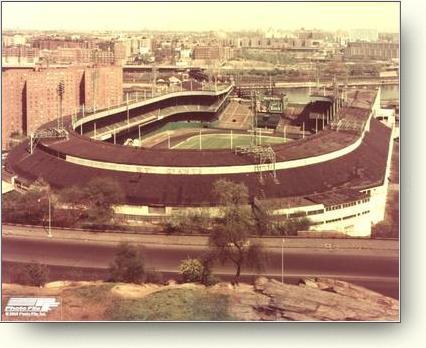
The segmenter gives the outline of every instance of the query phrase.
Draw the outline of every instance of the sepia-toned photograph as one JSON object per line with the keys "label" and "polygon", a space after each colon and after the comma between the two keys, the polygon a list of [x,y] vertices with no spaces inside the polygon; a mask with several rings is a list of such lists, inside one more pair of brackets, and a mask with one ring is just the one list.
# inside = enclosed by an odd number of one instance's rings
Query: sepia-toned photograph
{"label": "sepia-toned photograph", "polygon": [[13,2],[3,1],[2,6],[1,120],[2,152],[1,321],[6,322],[366,322],[400,322],[400,145],[400,2]]}

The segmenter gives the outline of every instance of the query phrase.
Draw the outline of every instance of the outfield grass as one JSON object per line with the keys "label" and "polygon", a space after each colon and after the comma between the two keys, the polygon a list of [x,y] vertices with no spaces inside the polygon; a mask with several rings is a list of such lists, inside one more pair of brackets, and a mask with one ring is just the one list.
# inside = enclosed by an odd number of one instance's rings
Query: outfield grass
{"label": "outfield grass", "polygon": [[154,293],[140,299],[134,299],[118,300],[112,304],[106,313],[110,320],[120,320],[131,321],[136,320],[147,321],[155,321],[159,320],[170,321],[178,320],[195,321],[220,321],[233,319],[228,313],[228,297],[225,295],[207,293],[206,290],[192,289],[170,289]]}
{"label": "outfield grass", "polygon": [[167,131],[172,131],[180,129],[198,129],[203,127],[203,126],[202,122],[196,121],[186,122],[188,121],[178,121],[176,122],[170,122],[166,124],[160,128],[149,132],[148,133],[141,136],[141,140],[144,140],[153,136],[160,133]]}
{"label": "outfield grass", "polygon": [[[201,134],[201,145],[202,149],[231,149],[231,138],[230,134]],[[200,136],[196,135],[189,138],[174,146],[173,148],[178,149],[200,149]],[[232,147],[234,148],[238,146],[245,146],[250,145],[251,135],[241,134],[234,134],[232,138]],[[270,145],[282,143],[286,140],[281,137],[265,136],[261,136],[261,144],[266,145]]]}

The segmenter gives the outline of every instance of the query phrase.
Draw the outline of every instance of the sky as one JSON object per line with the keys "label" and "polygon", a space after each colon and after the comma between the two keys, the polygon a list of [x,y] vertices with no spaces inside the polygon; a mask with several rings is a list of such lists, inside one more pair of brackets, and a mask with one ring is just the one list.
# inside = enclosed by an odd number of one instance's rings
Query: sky
{"label": "sky", "polygon": [[109,30],[118,31],[145,30],[205,31],[210,30],[218,31],[263,30],[271,29],[293,30],[302,28],[328,30],[346,30],[362,28],[376,29],[380,32],[399,32],[399,3],[395,2],[333,2],[304,2],[300,3],[254,2],[250,3],[226,2],[191,3],[187,2],[151,2],[147,3],[133,2],[2,2],[2,29],[64,30],[77,31]]}

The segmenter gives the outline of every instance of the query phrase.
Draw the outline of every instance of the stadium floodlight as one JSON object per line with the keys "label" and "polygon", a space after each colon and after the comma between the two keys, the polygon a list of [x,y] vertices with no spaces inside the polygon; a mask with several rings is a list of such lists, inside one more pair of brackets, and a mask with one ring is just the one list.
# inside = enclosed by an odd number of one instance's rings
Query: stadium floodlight
{"label": "stadium floodlight", "polygon": [[57,88],[57,92],[59,99],[59,104],[58,123],[58,129],[62,129],[63,128],[62,109],[62,105],[63,97],[65,90],[65,85],[63,80],[61,80],[58,85]]}

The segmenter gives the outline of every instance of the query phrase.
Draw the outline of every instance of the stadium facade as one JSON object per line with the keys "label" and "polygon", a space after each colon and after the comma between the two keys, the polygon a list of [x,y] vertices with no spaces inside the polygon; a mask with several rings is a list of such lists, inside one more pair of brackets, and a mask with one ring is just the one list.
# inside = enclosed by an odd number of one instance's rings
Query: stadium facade
{"label": "stadium facade", "polygon": [[68,116],[64,120],[66,135],[54,135],[47,130],[56,125],[54,121],[45,125],[30,139],[17,146],[10,152],[5,167],[12,177],[14,184],[25,188],[40,177],[56,188],[80,186],[95,176],[109,177],[120,183],[126,199],[115,208],[117,213],[122,214],[129,220],[155,219],[182,212],[194,211],[206,211],[213,215],[218,213],[218,202],[212,191],[214,182],[220,178],[243,183],[248,187],[252,206],[266,208],[276,220],[306,215],[312,222],[311,231],[340,231],[350,236],[370,236],[372,224],[382,221],[384,216],[392,151],[392,129],[376,119],[380,104],[380,89],[361,89],[321,98],[330,104],[325,112],[312,116],[324,126],[316,134],[286,143],[273,145],[274,161],[259,162],[257,158],[247,153],[223,149],[211,150],[196,150],[141,148],[117,144],[133,132],[146,132],[172,120],[214,120],[226,108],[233,86],[216,87],[211,90],[193,91],[180,91],[121,105],[112,109],[100,110],[94,113]]}

